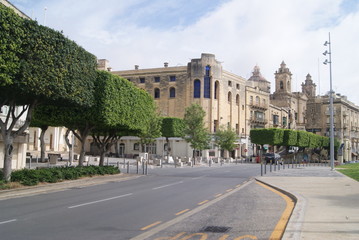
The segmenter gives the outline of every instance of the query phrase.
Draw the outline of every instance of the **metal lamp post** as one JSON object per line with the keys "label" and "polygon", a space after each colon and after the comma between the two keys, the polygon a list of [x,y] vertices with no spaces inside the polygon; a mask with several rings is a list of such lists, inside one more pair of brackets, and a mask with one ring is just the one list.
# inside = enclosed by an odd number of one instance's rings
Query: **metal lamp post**
{"label": "metal lamp post", "polygon": [[326,50],[323,54],[324,56],[329,55],[329,60],[327,59],[322,63],[326,65],[329,64],[330,74],[330,94],[329,92],[330,98],[330,104],[329,108],[330,112],[330,160],[331,170],[334,170],[334,120],[333,101],[333,95],[334,93],[332,87],[332,68],[331,51],[331,47],[330,32],[329,34],[329,39],[324,44],[324,46],[328,46],[328,50]]}

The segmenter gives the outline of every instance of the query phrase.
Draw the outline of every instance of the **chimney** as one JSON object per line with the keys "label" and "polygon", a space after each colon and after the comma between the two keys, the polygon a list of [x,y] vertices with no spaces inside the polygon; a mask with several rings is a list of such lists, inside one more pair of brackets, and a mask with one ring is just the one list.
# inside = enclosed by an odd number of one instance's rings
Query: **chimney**
{"label": "chimney", "polygon": [[168,62],[165,62],[164,65],[165,68],[169,67],[168,66]]}
{"label": "chimney", "polygon": [[135,70],[138,70],[139,69],[139,65],[135,65]]}

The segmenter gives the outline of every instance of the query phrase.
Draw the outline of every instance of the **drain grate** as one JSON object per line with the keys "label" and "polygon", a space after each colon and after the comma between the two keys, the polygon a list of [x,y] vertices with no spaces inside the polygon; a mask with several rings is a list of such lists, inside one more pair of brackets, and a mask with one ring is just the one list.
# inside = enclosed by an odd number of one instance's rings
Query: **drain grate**
{"label": "drain grate", "polygon": [[208,226],[204,228],[203,231],[206,232],[220,233],[224,233],[230,230],[231,229],[230,227],[216,226]]}

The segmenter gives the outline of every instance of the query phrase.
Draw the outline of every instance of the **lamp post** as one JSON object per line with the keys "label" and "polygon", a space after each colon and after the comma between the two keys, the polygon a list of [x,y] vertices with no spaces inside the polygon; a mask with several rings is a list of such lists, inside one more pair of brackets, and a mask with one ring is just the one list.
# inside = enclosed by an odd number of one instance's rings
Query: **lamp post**
{"label": "lamp post", "polygon": [[330,91],[329,95],[330,99],[330,104],[329,108],[330,112],[330,160],[331,170],[334,170],[334,123],[333,100],[333,92],[334,94],[332,87],[332,68],[331,51],[331,47],[330,32],[329,35],[329,39],[324,44],[324,46],[328,46],[328,50],[327,50],[322,54],[326,56],[327,55],[329,56],[329,60],[327,59],[322,63],[326,65],[329,64],[330,76]]}

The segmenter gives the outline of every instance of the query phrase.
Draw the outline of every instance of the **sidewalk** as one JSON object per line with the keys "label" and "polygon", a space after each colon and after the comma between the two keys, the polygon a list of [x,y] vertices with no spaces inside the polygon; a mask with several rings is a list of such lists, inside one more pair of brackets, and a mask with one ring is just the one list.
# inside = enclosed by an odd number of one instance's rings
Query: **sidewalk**
{"label": "sidewalk", "polygon": [[336,171],[331,171],[329,167],[319,167],[311,166],[309,167],[288,168],[270,172],[257,179],[272,186],[276,187],[294,195],[297,199],[296,205],[286,229],[283,239],[321,239],[325,240],[350,239],[359,239],[359,182],[356,181]]}

